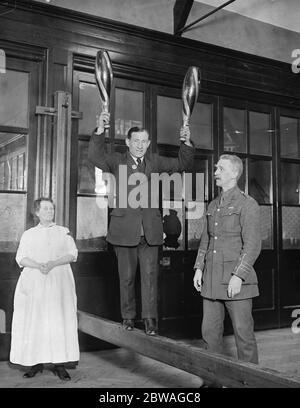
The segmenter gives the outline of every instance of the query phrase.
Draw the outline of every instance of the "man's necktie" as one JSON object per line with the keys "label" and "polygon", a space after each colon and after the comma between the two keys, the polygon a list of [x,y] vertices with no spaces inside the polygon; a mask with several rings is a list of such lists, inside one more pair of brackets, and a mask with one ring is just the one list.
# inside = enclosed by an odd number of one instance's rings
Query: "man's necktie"
{"label": "man's necktie", "polygon": [[[137,158],[136,160],[138,165],[137,168],[139,172],[144,173],[144,162],[142,162],[141,158]],[[143,222],[142,220],[141,225],[141,237],[145,235],[144,231]]]}
{"label": "man's necktie", "polygon": [[137,158],[138,169],[140,172],[144,172],[144,164],[141,159],[142,158]]}

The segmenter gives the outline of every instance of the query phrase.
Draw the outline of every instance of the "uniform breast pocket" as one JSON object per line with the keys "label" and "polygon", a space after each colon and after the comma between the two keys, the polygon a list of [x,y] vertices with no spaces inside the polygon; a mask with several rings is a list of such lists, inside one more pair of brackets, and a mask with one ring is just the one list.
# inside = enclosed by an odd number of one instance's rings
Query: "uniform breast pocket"
{"label": "uniform breast pocket", "polygon": [[227,209],[222,212],[221,217],[222,227],[224,231],[229,232],[240,232],[241,229],[240,224],[241,209],[237,208],[233,208],[235,209]]}
{"label": "uniform breast pocket", "polygon": [[214,218],[215,210],[207,212],[207,216],[208,230],[211,233],[213,233],[214,229]]}

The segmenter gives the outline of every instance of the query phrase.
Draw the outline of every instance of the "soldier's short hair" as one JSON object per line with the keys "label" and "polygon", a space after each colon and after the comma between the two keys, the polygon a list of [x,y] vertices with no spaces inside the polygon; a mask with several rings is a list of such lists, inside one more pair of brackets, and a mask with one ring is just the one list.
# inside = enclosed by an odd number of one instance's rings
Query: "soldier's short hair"
{"label": "soldier's short hair", "polygon": [[240,178],[243,172],[243,163],[241,159],[238,156],[229,154],[224,154],[220,156],[220,159],[226,160],[230,161],[233,167],[234,167],[238,174],[237,175],[237,180]]}

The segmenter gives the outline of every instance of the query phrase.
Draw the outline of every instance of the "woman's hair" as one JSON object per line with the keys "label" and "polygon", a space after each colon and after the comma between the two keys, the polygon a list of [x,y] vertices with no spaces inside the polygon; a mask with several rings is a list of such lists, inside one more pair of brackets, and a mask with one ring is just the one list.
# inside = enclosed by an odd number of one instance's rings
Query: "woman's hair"
{"label": "woman's hair", "polygon": [[55,205],[52,199],[48,197],[41,197],[37,199],[36,199],[33,204],[33,210],[34,214],[40,210],[41,202],[46,201],[52,203],[55,210]]}

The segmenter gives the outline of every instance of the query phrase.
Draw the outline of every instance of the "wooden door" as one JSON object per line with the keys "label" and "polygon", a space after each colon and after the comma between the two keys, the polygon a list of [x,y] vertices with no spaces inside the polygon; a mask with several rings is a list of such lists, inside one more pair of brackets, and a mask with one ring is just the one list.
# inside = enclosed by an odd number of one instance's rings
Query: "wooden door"
{"label": "wooden door", "polygon": [[41,69],[40,62],[34,62],[24,58],[13,58],[8,50],[6,64],[6,71],[0,74],[0,221],[1,225],[0,236],[0,359],[7,359],[9,355],[11,323],[13,310],[13,298],[16,284],[20,273],[20,269],[15,262],[15,255],[20,237],[24,231],[32,225],[33,221],[31,210],[38,179],[36,163],[38,152],[37,134],[38,120],[35,114],[35,108],[38,103]]}

